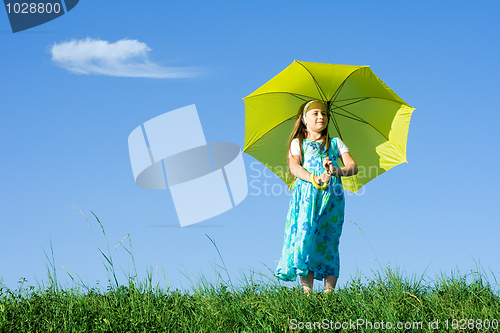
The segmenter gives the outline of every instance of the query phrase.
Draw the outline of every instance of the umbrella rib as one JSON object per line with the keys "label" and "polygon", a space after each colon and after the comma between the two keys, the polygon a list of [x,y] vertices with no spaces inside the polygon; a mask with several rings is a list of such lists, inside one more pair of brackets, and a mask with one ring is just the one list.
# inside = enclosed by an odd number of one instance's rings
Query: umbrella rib
{"label": "umbrella rib", "polygon": [[336,112],[333,112],[336,114],[340,116],[342,116],[346,118],[348,118],[352,120],[358,121],[363,123],[367,123],[367,122],[361,119],[356,119],[358,118],[351,117],[347,115]]}
{"label": "umbrella rib", "polygon": [[[343,140],[341,132],[337,122],[334,115],[335,114],[341,115],[351,119],[360,121],[366,123],[366,121],[353,118],[343,115],[337,112],[334,112],[330,106],[330,110],[332,117],[332,122],[336,129],[341,139],[342,140]],[[360,102],[361,102],[369,98],[370,97],[368,97],[340,106],[330,105],[334,107],[337,109],[350,105]]]}
{"label": "umbrella rib", "polygon": [[[409,104],[403,101],[404,103],[399,102],[392,99],[382,97],[374,96],[370,96],[368,97],[364,97],[365,100],[366,99],[377,99],[384,100],[395,103],[405,105],[409,107],[411,107]],[[348,101],[356,99],[363,98],[363,97],[354,97],[356,98],[352,98],[340,100],[334,101],[337,102],[341,102]]]}
{"label": "umbrella rib", "polygon": [[[347,77],[342,83],[335,93],[334,94],[331,99],[332,102],[336,101],[335,99],[338,95],[342,89],[347,79]],[[349,74],[348,78],[350,76]]]}
{"label": "umbrella rib", "polygon": [[[364,98],[360,98],[357,100],[340,106],[332,105],[332,107],[339,108],[339,107],[343,107],[354,104],[364,101],[370,98],[371,97],[366,97]],[[338,101],[337,102],[338,104]]]}
{"label": "umbrella rib", "polygon": [[[354,117],[350,117],[346,115],[337,112],[333,112],[333,110],[332,109],[332,113],[336,113],[338,115],[343,116],[350,119],[359,121],[369,125],[382,135],[385,139],[389,141],[389,139],[384,135],[375,127],[365,120],[356,115],[353,114],[345,110],[343,107],[350,105],[367,100],[372,98],[381,99],[397,103],[397,102],[394,101],[389,99],[377,97],[368,97],[340,106],[336,106],[334,105],[332,106],[336,108],[334,109],[340,109],[349,114],[353,116]],[[352,118],[355,117],[357,118]]]}
{"label": "umbrella rib", "polygon": [[[243,98],[245,99],[243,100],[248,99],[255,97],[258,97],[263,95],[274,94],[288,94],[293,96],[304,101],[310,99],[314,99],[314,97],[309,96],[290,92],[280,91],[276,91],[272,92],[268,92],[250,96]],[[298,96],[301,96],[307,98],[305,99],[304,99]]]}
{"label": "umbrella rib", "polygon": [[[390,140],[379,130],[374,126],[365,120],[360,117],[349,112],[341,107],[337,107],[352,116],[359,119],[359,121],[360,121],[368,125],[374,129],[383,137],[388,141]],[[341,115],[340,113],[339,115]]]}
{"label": "umbrella rib", "polygon": [[358,68],[354,70],[344,79],[342,83],[337,90],[332,96],[331,100],[332,102],[335,101],[336,96],[338,96],[338,95],[342,89],[347,80],[349,79],[351,75],[361,69],[367,68],[369,66],[365,66]]}
{"label": "umbrella rib", "polygon": [[317,89],[323,101],[326,101],[326,95],[321,88],[321,87],[315,78],[312,74],[302,63],[297,61],[297,63],[301,65],[309,74],[312,78]]}
{"label": "umbrella rib", "polygon": [[[303,95],[292,93],[287,93],[303,101],[307,101],[308,100],[313,99],[313,98],[309,96]],[[306,99],[301,98],[300,96],[306,97]]]}
{"label": "umbrella rib", "polygon": [[291,119],[296,116],[295,115],[290,117],[286,119],[285,119],[281,122],[277,124],[264,133],[259,137],[254,140],[251,144],[252,145],[247,146],[242,152],[245,152],[246,148],[250,148],[253,145],[258,141],[261,139],[275,128],[287,121]]}
{"label": "umbrella rib", "polygon": [[344,141],[342,137],[342,135],[340,131],[340,129],[333,113],[332,111],[332,116],[331,118],[332,122],[334,125],[336,129],[338,134],[339,134],[341,140]]}

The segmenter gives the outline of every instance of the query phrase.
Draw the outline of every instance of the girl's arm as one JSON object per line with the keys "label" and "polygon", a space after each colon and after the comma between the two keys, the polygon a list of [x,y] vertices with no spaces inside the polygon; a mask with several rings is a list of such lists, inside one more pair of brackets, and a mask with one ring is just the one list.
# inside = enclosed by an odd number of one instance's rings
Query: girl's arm
{"label": "girl's arm", "polygon": [[[297,155],[293,155],[288,158],[289,162],[290,172],[295,176],[305,181],[309,182],[311,181],[310,176],[311,174],[303,168],[300,164],[300,157]],[[323,174],[319,176],[315,176],[315,180],[318,184],[329,181],[330,175],[326,174]]]}
{"label": "girl's arm", "polygon": [[358,173],[358,168],[356,163],[352,157],[349,152],[346,152],[339,156],[344,165],[344,167],[335,169],[333,171],[333,175],[338,177],[339,176],[350,176],[354,175]]}

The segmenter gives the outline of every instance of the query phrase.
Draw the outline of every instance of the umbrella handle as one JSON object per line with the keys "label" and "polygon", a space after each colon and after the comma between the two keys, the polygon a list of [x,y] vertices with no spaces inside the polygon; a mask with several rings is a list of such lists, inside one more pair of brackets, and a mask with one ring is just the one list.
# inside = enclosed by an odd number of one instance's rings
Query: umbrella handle
{"label": "umbrella handle", "polygon": [[318,185],[315,180],[314,178],[314,174],[312,172],[311,175],[311,182],[315,188],[316,187],[318,189],[322,190],[326,189],[327,185],[328,187],[328,182],[323,184],[324,185]]}
{"label": "umbrella handle", "polygon": [[[313,173],[311,173],[311,183],[314,184],[312,185],[318,189],[323,190],[325,190],[327,187],[329,182],[324,183],[323,185],[318,185],[315,180],[314,177]],[[321,160],[322,162],[325,157],[326,159],[327,154],[325,154],[327,153],[319,155],[322,157]],[[328,170],[325,170],[324,174],[325,173],[329,174]],[[330,178],[331,180],[331,177]]]}

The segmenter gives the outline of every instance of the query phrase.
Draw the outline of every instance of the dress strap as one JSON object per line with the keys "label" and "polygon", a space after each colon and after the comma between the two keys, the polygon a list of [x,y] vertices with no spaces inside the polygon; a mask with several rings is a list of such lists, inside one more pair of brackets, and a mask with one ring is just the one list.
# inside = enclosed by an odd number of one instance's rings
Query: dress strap
{"label": "dress strap", "polygon": [[339,157],[339,153],[338,149],[337,138],[335,137],[331,139],[330,146],[332,150],[334,157],[335,155],[338,159]]}

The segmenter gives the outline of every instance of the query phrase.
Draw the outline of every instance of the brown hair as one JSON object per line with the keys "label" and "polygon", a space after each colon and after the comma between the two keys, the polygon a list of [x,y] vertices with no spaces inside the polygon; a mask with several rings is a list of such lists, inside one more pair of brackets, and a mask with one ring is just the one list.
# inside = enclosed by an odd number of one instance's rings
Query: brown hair
{"label": "brown hair", "polygon": [[[288,161],[291,144],[294,138],[298,138],[299,142],[300,152],[300,164],[303,165],[303,152],[302,145],[304,140],[307,136],[307,129],[302,119],[304,108],[310,101],[305,101],[300,107],[297,114],[295,124],[288,141],[287,161]],[[318,139],[323,141],[319,147],[320,152],[326,144],[326,151],[328,151],[330,147],[330,140],[328,132],[329,117],[329,113],[327,109],[327,114],[326,119],[327,125],[321,133],[321,137]],[[313,101],[318,102],[323,104],[323,102],[319,101]]]}

